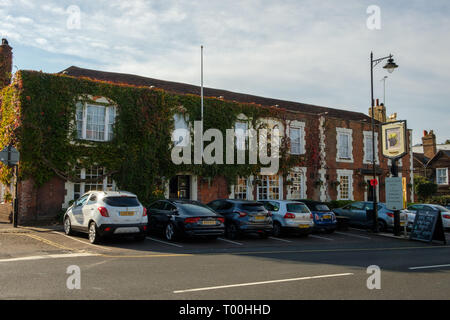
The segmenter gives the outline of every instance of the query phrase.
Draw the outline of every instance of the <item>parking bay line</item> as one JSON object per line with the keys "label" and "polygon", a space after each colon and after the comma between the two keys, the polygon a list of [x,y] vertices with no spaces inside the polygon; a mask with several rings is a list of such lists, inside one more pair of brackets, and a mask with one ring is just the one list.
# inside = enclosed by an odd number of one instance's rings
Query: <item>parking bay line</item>
{"label": "parking bay line", "polygon": [[323,237],[315,235],[309,235],[310,237],[326,240],[331,241],[335,241],[334,239]]}
{"label": "parking bay line", "polygon": [[292,243],[293,241],[288,240],[275,237],[268,237],[271,239],[277,240],[285,242]]}
{"label": "parking bay line", "polygon": [[96,245],[88,242],[83,241],[67,235],[63,233],[55,231],[52,232],[66,237],[72,240],[77,241],[81,243],[95,247],[101,249],[101,250],[112,251],[112,249],[111,248],[107,248],[103,246]]}
{"label": "parking bay line", "polygon": [[169,245],[181,248],[183,248],[183,246],[177,244],[164,241],[156,239],[150,237],[146,237],[146,239],[158,242]]}
{"label": "parking bay line", "polygon": [[216,238],[219,240],[231,243],[237,245],[241,245],[241,246],[244,244],[237,242],[222,238]]}
{"label": "parking bay line", "polygon": [[371,238],[369,237],[357,235],[344,233],[343,232],[339,232],[335,231],[334,233],[341,235],[352,237],[360,238],[365,239],[366,239],[370,240]]}
{"label": "parking bay line", "polygon": [[427,266],[411,267],[407,269],[411,270],[426,269],[435,268],[450,267],[450,264],[445,264],[447,265],[437,265]]}
{"label": "parking bay line", "polygon": [[58,254],[46,255],[32,256],[16,258],[2,259],[0,259],[0,263],[3,262],[9,262],[24,261],[39,260],[46,259],[67,258],[86,257],[99,256],[98,254],[86,253],[73,253],[69,254]]}
{"label": "parking bay line", "polygon": [[191,289],[172,291],[176,294],[181,293],[213,290],[231,288],[238,287],[249,286],[269,284],[287,282],[306,280],[319,279],[335,277],[340,277],[354,275],[353,273],[343,273],[341,274],[335,274],[315,276],[304,277],[287,279],[275,280],[264,281],[247,283],[236,284],[219,286]]}

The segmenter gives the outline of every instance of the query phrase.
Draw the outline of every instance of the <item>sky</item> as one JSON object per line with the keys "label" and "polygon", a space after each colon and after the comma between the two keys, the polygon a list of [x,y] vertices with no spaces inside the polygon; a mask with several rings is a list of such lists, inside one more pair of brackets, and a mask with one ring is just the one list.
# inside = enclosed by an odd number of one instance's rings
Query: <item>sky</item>
{"label": "sky", "polygon": [[387,73],[382,62],[374,68],[374,84],[375,98],[384,99],[383,76],[389,76],[386,80],[385,102],[388,115],[396,112],[399,120],[408,120],[408,127],[413,130],[414,144],[420,143],[424,130],[434,130],[439,144],[450,138],[450,2],[446,0],[421,1],[415,0],[380,1],[374,0],[281,0],[209,1],[157,0],[0,0],[0,36],[8,39],[14,53],[13,70],[40,70],[51,73],[61,71],[73,65],[80,67],[107,71],[129,73],[160,79],[200,85],[200,46],[204,45],[204,85],[209,87],[366,113],[370,106],[370,51],[377,59],[392,54],[399,67],[391,74]]}

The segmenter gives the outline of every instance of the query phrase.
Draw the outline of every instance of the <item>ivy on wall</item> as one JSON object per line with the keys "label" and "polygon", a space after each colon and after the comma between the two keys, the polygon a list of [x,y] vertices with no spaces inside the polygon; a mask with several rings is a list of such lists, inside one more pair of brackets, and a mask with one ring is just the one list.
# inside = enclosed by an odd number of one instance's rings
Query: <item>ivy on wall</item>
{"label": "ivy on wall", "polygon": [[[76,168],[87,168],[93,166],[101,166],[106,168],[105,175],[111,175],[120,189],[136,193],[141,201],[145,204],[156,198],[163,196],[164,181],[180,172],[188,172],[204,177],[224,176],[231,185],[238,176],[246,176],[259,173],[260,166],[247,164],[237,165],[216,164],[210,165],[175,165],[170,161],[172,145],[171,136],[174,125],[173,117],[175,113],[184,112],[189,121],[200,120],[200,97],[193,95],[183,95],[166,92],[162,90],[126,85],[31,71],[18,71],[13,84],[3,89],[1,93],[0,148],[13,143],[21,153],[20,171],[20,179],[33,179],[38,186],[43,184],[56,175],[73,182],[82,182],[76,175]],[[117,113],[113,140],[108,142],[95,142],[78,139],[75,120],[76,104],[88,96],[109,98],[117,107]],[[204,130],[211,128],[219,129],[225,138],[226,130],[234,127],[239,115],[243,114],[255,129],[258,125],[258,118],[279,118],[282,113],[279,108],[262,106],[250,103],[246,104],[213,98],[205,98]],[[280,172],[285,176],[291,166],[317,161],[317,150],[302,157],[289,155],[289,139],[283,138],[281,147]],[[11,170],[0,164],[0,181],[6,184],[11,178]]]}

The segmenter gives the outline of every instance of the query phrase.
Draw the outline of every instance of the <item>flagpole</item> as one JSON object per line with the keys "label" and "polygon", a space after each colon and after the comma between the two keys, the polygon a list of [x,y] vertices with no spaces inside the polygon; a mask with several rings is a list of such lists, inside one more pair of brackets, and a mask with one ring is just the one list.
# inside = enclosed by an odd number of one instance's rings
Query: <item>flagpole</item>
{"label": "flagpole", "polygon": [[203,160],[203,131],[204,133],[203,127],[204,129],[203,122],[204,103],[203,88],[203,45],[201,45],[201,146],[202,162]]}

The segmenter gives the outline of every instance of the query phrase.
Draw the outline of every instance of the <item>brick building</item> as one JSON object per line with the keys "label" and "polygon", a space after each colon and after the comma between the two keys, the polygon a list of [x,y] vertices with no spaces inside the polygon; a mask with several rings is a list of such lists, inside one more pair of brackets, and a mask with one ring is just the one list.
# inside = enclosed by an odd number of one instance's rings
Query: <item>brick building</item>
{"label": "brick building", "polygon": [[[229,186],[227,180],[219,174],[212,177],[204,177],[188,172],[179,172],[165,182],[164,197],[180,197],[198,200],[205,203],[218,198],[237,198],[253,200],[274,199],[291,199],[306,198],[324,201],[337,200],[371,200],[374,192],[367,182],[372,178],[372,143],[371,118],[363,113],[261,97],[218,89],[204,88],[204,96],[237,103],[248,103],[275,108],[277,115],[271,118],[257,119],[271,128],[279,128],[283,138],[289,139],[290,145],[289,154],[310,158],[306,165],[290,167],[288,175],[257,176],[239,177]],[[68,206],[70,202],[84,192],[94,189],[110,190],[117,188],[115,181],[105,174],[105,168],[92,167],[78,169],[79,182],[70,181],[57,174],[43,185],[37,187],[32,177],[19,182],[19,222],[22,223],[50,218]],[[114,130],[114,118],[120,105],[116,105],[107,97],[91,97],[94,104],[77,104],[76,116],[73,120],[78,127],[78,139],[101,141],[107,143]],[[201,91],[198,86],[143,77],[134,75],[107,72],[71,67],[59,73],[61,76],[92,81],[102,81],[118,85],[155,88],[179,95],[196,95]],[[380,122],[386,121],[386,108],[377,102],[375,113],[376,123],[376,172],[379,183],[375,191],[380,202],[384,200],[384,180],[389,174],[389,161],[382,156],[378,135]],[[400,161],[399,175],[405,177],[409,186],[408,201],[413,199],[412,177],[413,171],[411,148],[410,152]],[[102,131],[92,129],[91,121],[94,115],[98,118],[101,114]],[[235,121],[235,128],[248,125],[244,115],[240,115]],[[192,125],[174,116],[174,125],[188,128]],[[10,50],[0,49],[1,60],[10,63],[9,54]],[[411,146],[412,135],[410,130],[407,143]],[[21,119],[23,126],[26,119]]]}
{"label": "brick building", "polygon": [[436,143],[436,137],[432,129],[431,131],[424,131],[424,134],[422,138],[422,147],[423,152],[413,152],[414,174],[417,175],[422,176],[437,184],[438,188],[437,191],[437,195],[450,195],[450,182],[449,178],[450,164],[450,150],[447,150],[446,145],[442,145],[439,149]]}

